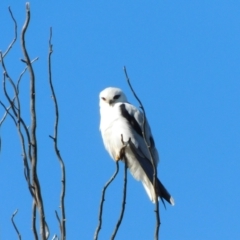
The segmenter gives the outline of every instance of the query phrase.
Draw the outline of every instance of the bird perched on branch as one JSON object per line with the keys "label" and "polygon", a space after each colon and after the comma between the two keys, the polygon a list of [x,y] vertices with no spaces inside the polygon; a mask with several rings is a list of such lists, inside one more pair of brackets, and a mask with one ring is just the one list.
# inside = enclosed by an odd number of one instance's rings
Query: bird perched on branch
{"label": "bird perched on branch", "polygon": [[[109,87],[100,92],[100,113],[101,117],[100,124],[100,129],[103,141],[106,149],[110,155],[115,161],[124,160],[134,178],[141,181],[148,195],[152,202],[155,202],[155,193],[153,185],[153,178],[154,168],[151,161],[151,155],[149,152],[147,145],[148,145],[154,162],[157,167],[159,160],[158,154],[151,131],[151,130],[146,118],[144,123],[144,115],[138,108],[128,103],[126,96],[120,88]],[[168,192],[158,178],[155,183],[157,196],[167,201],[172,205],[174,205],[174,199]],[[145,125],[145,132],[143,129],[143,125]],[[145,134],[145,141],[144,138],[144,132]]]}

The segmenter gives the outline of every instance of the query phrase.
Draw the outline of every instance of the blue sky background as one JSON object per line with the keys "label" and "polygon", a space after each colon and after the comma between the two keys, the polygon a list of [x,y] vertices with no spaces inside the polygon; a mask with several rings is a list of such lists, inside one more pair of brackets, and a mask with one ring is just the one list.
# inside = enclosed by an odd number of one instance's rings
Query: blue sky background
{"label": "blue sky background", "polygon": [[[27,34],[27,46],[31,58],[40,57],[34,64],[37,85],[37,104],[38,126],[37,133],[39,148],[39,174],[45,206],[46,217],[52,235],[60,233],[54,211],[59,207],[60,183],[60,167],[54,153],[52,140],[47,135],[53,134],[54,110],[48,83],[47,63],[49,28],[53,26],[53,37],[52,74],[60,111],[59,146],[66,165],[67,177],[66,207],[67,229],[67,239],[92,239],[98,222],[98,212],[101,193],[103,186],[115,170],[115,165],[108,155],[103,146],[99,130],[99,109],[98,96],[100,91],[109,86],[122,87],[132,104],[137,104],[126,82],[122,67],[126,65],[133,86],[145,107],[160,155],[161,159],[158,169],[161,180],[175,198],[176,206],[168,206],[166,211],[161,204],[161,222],[160,235],[161,239],[240,239],[240,233],[240,190],[239,186],[240,158],[240,2],[227,0],[187,1],[71,1],[31,1],[31,11],[32,17]],[[31,200],[23,174],[23,168],[18,133],[9,117],[0,130],[2,145],[0,156],[0,239],[18,239],[10,221],[11,214],[17,209],[20,210],[15,220],[23,239],[32,239],[31,224]],[[125,216],[116,239],[153,239],[155,224],[154,206],[149,200],[141,184],[128,175],[127,202]],[[103,218],[103,228],[100,233],[100,239],[109,239],[119,216],[122,197],[123,175],[123,164],[120,164],[121,170],[117,178],[107,192]],[[13,25],[7,7],[10,6],[17,21],[19,34],[25,19],[25,1],[20,0],[16,1],[5,0],[0,2],[0,49],[4,52],[13,37]],[[10,76],[16,80],[25,65],[19,60],[22,56],[19,39],[5,60]],[[30,124],[28,103],[29,91],[28,74],[21,83],[21,96],[23,112],[26,122]],[[4,99],[1,88],[0,99]],[[0,118],[4,112],[0,109]]]}

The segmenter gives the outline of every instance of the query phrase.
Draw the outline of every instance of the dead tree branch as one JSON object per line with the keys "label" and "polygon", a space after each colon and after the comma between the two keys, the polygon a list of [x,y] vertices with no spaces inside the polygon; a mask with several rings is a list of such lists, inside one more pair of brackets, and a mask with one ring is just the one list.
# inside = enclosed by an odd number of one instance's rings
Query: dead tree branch
{"label": "dead tree branch", "polygon": [[21,235],[14,221],[14,218],[17,213],[18,213],[18,208],[12,215],[11,220],[15,230],[18,236],[18,239],[21,240]]}
{"label": "dead tree branch", "polygon": [[1,100],[0,103],[5,110],[5,112],[1,120],[0,121],[0,128],[1,126],[5,120],[8,114],[10,117],[11,117],[15,124],[16,126],[17,124],[17,123],[14,117],[10,112],[11,106],[8,107],[7,108]]}
{"label": "dead tree branch", "polygon": [[160,219],[159,208],[158,196],[156,188],[157,176],[157,169],[153,156],[150,145],[146,139],[146,117],[145,111],[142,103],[136,94],[130,82],[130,80],[127,73],[126,67],[124,65],[124,71],[127,82],[134,96],[137,100],[139,103],[143,113],[143,127],[142,132],[145,143],[148,149],[149,154],[151,163],[153,167],[153,185],[155,192],[155,209],[156,219],[155,236],[155,240],[158,240],[159,238]]}
{"label": "dead tree branch", "polygon": [[31,124],[31,128],[29,133],[30,135],[30,139],[29,143],[31,146],[30,152],[31,156],[30,161],[31,159],[31,174],[32,186],[34,190],[34,200],[39,213],[40,229],[41,236],[42,240],[47,240],[49,232],[47,226],[45,219],[44,207],[41,193],[41,189],[38,178],[37,169],[37,146],[36,129],[37,125],[36,112],[36,105],[35,98],[36,100],[35,83],[35,77],[31,62],[26,48],[25,40],[25,36],[30,20],[30,7],[29,3],[26,3],[26,19],[22,29],[21,36],[21,43],[22,49],[24,56],[24,60],[27,66],[30,77],[30,106]]}
{"label": "dead tree branch", "polygon": [[36,203],[37,202],[33,201],[32,212],[32,230],[34,235],[34,239],[37,240],[38,240],[38,236],[36,226]]}
{"label": "dead tree branch", "polygon": [[61,219],[61,221],[59,218],[57,212],[56,213],[59,221],[61,234],[61,240],[65,240],[66,238],[66,223],[65,208],[65,204],[64,199],[65,201],[66,182],[66,178],[65,165],[58,148],[58,134],[59,114],[58,105],[57,100],[52,81],[51,64],[51,56],[53,52],[51,40],[52,38],[52,28],[50,28],[49,49],[48,59],[49,77],[49,82],[53,100],[55,108],[55,118],[56,116],[54,130],[54,135],[53,137],[51,136],[52,140],[53,139],[55,152],[58,158],[60,164],[61,170],[61,177],[62,189],[60,199]]}
{"label": "dead tree branch", "polygon": [[14,23],[14,38],[3,55],[2,58],[4,58],[6,56],[13,46],[17,39],[17,23],[14,17],[10,7],[8,9],[10,13],[12,19]]}
{"label": "dead tree branch", "polygon": [[127,182],[127,161],[126,163],[127,159],[125,157],[124,160],[124,180],[123,195],[122,206],[120,216],[113,233],[111,237],[111,240],[114,240],[120,226],[122,221],[125,209],[126,202],[126,198]]}
{"label": "dead tree branch", "polygon": [[107,183],[105,185],[103,188],[102,193],[100,204],[99,211],[99,215],[98,220],[99,218],[99,223],[95,232],[94,236],[94,240],[97,240],[98,238],[98,236],[102,226],[102,218],[103,206],[105,199],[105,194],[106,190],[108,187],[110,185],[117,175],[119,170],[119,163],[120,162],[116,161],[116,169],[114,173]]}
{"label": "dead tree branch", "polygon": [[[17,123],[17,128],[20,138],[22,149],[23,155],[22,153],[25,170],[25,176],[28,183],[28,186],[31,194],[33,195],[32,188],[30,181],[30,173],[29,166],[27,158],[25,140],[22,130],[22,126],[30,143],[30,139],[29,133],[27,127],[25,123],[21,117],[21,111],[20,102],[17,89],[13,81],[9,75],[5,66],[4,61],[0,51],[0,57],[4,73],[3,76],[3,85],[4,93],[10,105],[13,112],[14,117],[15,115],[14,122],[15,123]],[[6,89],[6,78],[11,84],[13,88],[14,92],[14,97],[12,101]],[[29,149],[31,146],[29,143]],[[29,152],[29,158],[31,154]],[[14,100],[16,100],[16,104],[15,102]]]}

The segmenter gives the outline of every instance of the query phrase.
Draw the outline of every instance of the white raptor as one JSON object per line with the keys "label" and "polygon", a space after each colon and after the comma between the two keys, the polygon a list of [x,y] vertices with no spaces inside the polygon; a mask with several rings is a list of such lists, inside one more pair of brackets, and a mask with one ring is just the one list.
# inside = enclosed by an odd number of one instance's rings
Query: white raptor
{"label": "white raptor", "polygon": [[[152,202],[155,202],[155,192],[153,186],[153,169],[149,152],[143,137],[143,113],[136,107],[128,103],[125,95],[120,88],[108,87],[101,92],[99,97],[100,99],[100,113],[101,117],[100,124],[100,129],[105,147],[112,158],[116,161],[125,159],[129,169],[134,178],[141,181],[148,195]],[[146,138],[151,150],[155,164],[157,165],[159,161],[158,153],[156,148],[149,124],[146,119],[145,130]],[[156,186],[156,191],[158,195],[162,200],[164,199],[172,205],[174,205],[174,199],[168,192],[159,179],[157,179]],[[123,152],[123,142],[128,142],[127,147],[125,147]]]}

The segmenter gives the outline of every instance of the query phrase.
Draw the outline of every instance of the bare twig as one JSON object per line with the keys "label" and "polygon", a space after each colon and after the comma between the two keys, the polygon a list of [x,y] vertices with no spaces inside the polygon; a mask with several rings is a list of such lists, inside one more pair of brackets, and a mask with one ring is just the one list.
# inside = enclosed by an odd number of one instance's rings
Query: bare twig
{"label": "bare twig", "polygon": [[[17,83],[17,90],[19,93],[19,85],[22,77],[27,70],[28,68],[28,66],[26,66],[19,76]],[[40,58],[38,57],[34,58],[31,62],[31,64],[38,60]]]}
{"label": "bare twig", "polygon": [[21,240],[21,235],[14,221],[14,218],[17,213],[18,213],[18,208],[12,215],[11,220],[15,230],[18,236],[18,239]]}
{"label": "bare twig", "polygon": [[0,103],[3,107],[5,110],[5,112],[2,119],[0,121],[0,128],[7,116],[8,115],[11,117],[15,124],[16,126],[17,124],[17,123],[14,117],[10,112],[11,106],[7,107],[4,105],[2,101],[0,101]]}
{"label": "bare twig", "polygon": [[113,233],[111,237],[111,240],[114,240],[120,226],[122,221],[125,209],[126,202],[126,198],[127,182],[127,161],[126,163],[127,159],[125,157],[124,160],[124,182],[123,195],[122,206],[120,216]]}
{"label": "bare twig", "polygon": [[102,218],[103,206],[105,199],[105,194],[106,190],[113,180],[114,180],[118,173],[119,169],[119,163],[120,162],[116,161],[116,170],[112,176],[109,180],[105,185],[103,188],[102,193],[100,205],[99,212],[99,223],[95,232],[94,236],[94,240],[97,240],[98,238],[99,233],[101,229],[102,223]]}
{"label": "bare twig", "polygon": [[59,224],[60,228],[61,231],[61,220],[60,219],[57,211],[55,211],[55,214]]}
{"label": "bare twig", "polygon": [[50,28],[49,48],[48,60],[49,74],[49,80],[50,88],[52,93],[52,97],[54,102],[55,110],[55,117],[56,117],[55,121],[54,132],[54,136],[52,137],[54,144],[54,148],[60,164],[61,168],[61,172],[62,176],[61,177],[62,189],[60,199],[61,219],[60,224],[61,236],[61,240],[65,240],[66,238],[66,225],[65,206],[65,200],[66,182],[66,178],[65,165],[58,148],[58,133],[59,113],[57,100],[52,81],[51,66],[51,56],[53,51],[52,46],[51,40],[52,38],[52,28]]}
{"label": "bare twig", "polygon": [[33,198],[32,214],[32,229],[34,236],[34,240],[38,240],[38,236],[36,226],[36,202]]}
{"label": "bare twig", "polygon": [[40,221],[40,226],[41,230],[40,231],[42,239],[42,240],[46,240],[48,238],[47,233],[47,225],[45,219],[44,207],[41,193],[41,189],[38,178],[37,169],[37,146],[36,129],[37,125],[36,116],[36,107],[35,100],[36,96],[35,87],[35,77],[31,62],[26,48],[25,41],[25,36],[30,20],[30,7],[29,3],[26,3],[26,19],[22,29],[21,38],[21,42],[22,50],[24,55],[25,61],[27,65],[30,76],[30,105],[31,119],[30,140],[32,141],[28,142],[32,145],[31,152],[31,163],[32,169],[31,174],[32,180],[32,184],[34,188],[35,199],[36,203],[36,207],[38,208]]}
{"label": "bare twig", "polygon": [[124,65],[124,71],[126,78],[128,84],[134,96],[137,100],[139,103],[143,113],[143,127],[142,132],[145,143],[148,149],[149,154],[151,163],[153,167],[153,185],[155,193],[155,205],[156,221],[155,236],[155,240],[158,240],[159,238],[160,219],[159,208],[158,196],[156,188],[157,176],[157,169],[153,156],[150,145],[146,139],[146,132],[145,134],[146,128],[146,116],[144,108],[141,101],[140,100],[136,94],[130,82],[130,80],[127,73],[126,67]]}
{"label": "bare twig", "polygon": [[3,55],[2,59],[3,58],[8,54],[8,53],[13,46],[17,39],[17,23],[13,15],[10,7],[8,8],[12,19],[14,23],[14,38]]}
{"label": "bare twig", "polygon": [[[25,140],[22,132],[21,125],[22,125],[24,129],[27,136],[29,148],[29,157],[31,160],[31,148],[29,132],[25,123],[21,117],[21,113],[20,102],[18,94],[18,91],[13,81],[10,77],[5,66],[4,61],[2,57],[2,53],[0,51],[0,56],[2,67],[4,71],[3,80],[3,85],[4,93],[8,101],[9,102],[15,118],[13,118],[15,123],[17,123],[17,127],[22,147],[23,154],[23,159],[25,170],[25,176],[27,180],[29,189],[31,194],[33,195],[32,188],[30,181],[30,172],[26,153]],[[12,101],[6,89],[6,77],[12,86],[15,94],[13,99]],[[16,99],[17,105],[16,107],[15,103],[15,99]]]}
{"label": "bare twig", "polygon": [[52,239],[53,240],[59,240],[58,236],[55,234]]}

